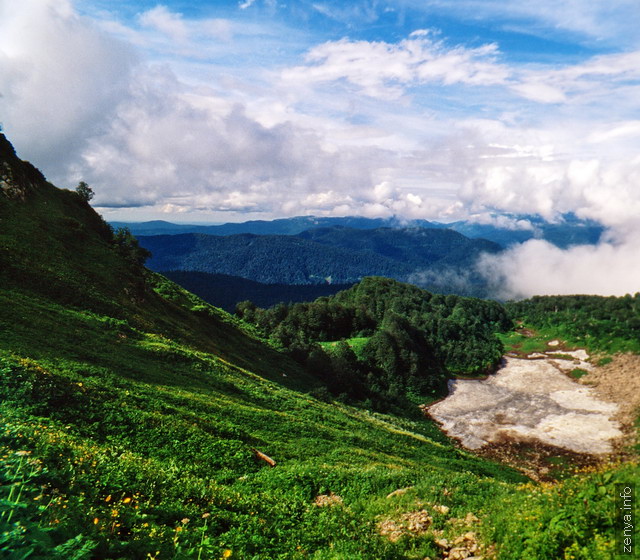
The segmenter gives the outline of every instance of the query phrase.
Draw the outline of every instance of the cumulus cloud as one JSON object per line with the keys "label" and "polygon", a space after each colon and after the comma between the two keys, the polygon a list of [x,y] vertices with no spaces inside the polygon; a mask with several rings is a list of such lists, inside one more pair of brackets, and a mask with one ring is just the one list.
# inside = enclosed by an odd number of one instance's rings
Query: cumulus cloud
{"label": "cumulus cloud", "polygon": [[429,34],[421,31],[398,43],[343,40],[328,42],[313,48],[306,55],[306,65],[286,69],[282,75],[285,82],[296,84],[308,84],[344,81],[350,84],[366,95],[383,99],[398,99],[409,86],[422,83],[436,82],[448,85],[460,83],[470,85],[492,85],[504,83],[509,73],[507,67],[496,62],[497,46],[492,44],[470,49],[462,47],[447,48],[442,42],[432,39]]}
{"label": "cumulus cloud", "polygon": [[55,178],[61,178],[64,164],[73,153],[77,153],[89,138],[101,130],[108,121],[114,106],[127,90],[131,74],[136,66],[137,58],[132,49],[98,30],[91,20],[78,16],[69,0],[5,0],[0,3],[0,112],[5,129],[23,156],[32,160]]}
{"label": "cumulus cloud", "polygon": [[[627,141],[637,133],[634,123],[614,123],[582,139],[583,148],[594,142],[604,142],[599,157],[577,158],[566,153],[560,143],[551,153],[536,154],[528,150],[525,157],[507,158],[490,155],[476,162],[461,193],[469,207],[490,208],[498,211],[540,215],[553,221],[563,212],[575,212],[579,217],[596,220],[609,228],[607,235],[597,246],[578,246],[563,250],[539,240],[533,240],[497,256],[486,256],[479,266],[480,272],[491,281],[499,296],[505,298],[527,297],[536,294],[563,294],[584,293],[618,295],[640,291],[640,268],[637,257],[640,252],[640,227],[637,218],[640,208],[640,195],[636,186],[640,183],[640,156],[623,157],[624,148],[617,149],[611,143]],[[632,142],[629,147],[638,146]]]}
{"label": "cumulus cloud", "polygon": [[[81,179],[90,182],[97,192],[94,204],[105,209],[147,206],[174,211],[266,212],[271,214],[346,211],[357,214],[360,202],[370,203],[369,191],[379,182],[375,170],[393,158],[389,153],[371,146],[328,150],[320,134],[286,121],[264,125],[248,114],[244,102],[219,95],[215,90],[192,87],[184,83],[168,67],[138,63],[134,51],[97,28],[92,22],[77,15],[71,3],[34,0],[23,2],[4,2],[0,28],[0,79],[1,105],[5,129],[23,157],[39,165],[52,180],[67,186]],[[194,26],[160,6],[139,17],[142,24],[175,37],[185,37]]]}
{"label": "cumulus cloud", "polygon": [[169,95],[164,81],[172,82],[170,76],[164,76],[154,91],[147,86],[131,100],[121,105],[113,125],[106,134],[93,140],[90,148],[84,153],[83,174],[108,187],[104,197],[96,196],[96,203],[105,206],[112,204],[153,204],[164,198],[178,204],[205,210],[244,210],[261,208],[265,211],[276,211],[294,192],[300,204],[304,205],[304,193],[319,195],[330,185],[342,192],[348,184],[354,194],[367,187],[369,180],[367,154],[325,152],[314,134],[287,124],[266,128],[248,116],[241,105],[235,105],[222,112],[214,102],[212,109],[194,106],[190,96],[178,90]]}
{"label": "cumulus cloud", "polygon": [[467,221],[477,224],[493,226],[497,228],[515,231],[532,231],[536,229],[529,219],[498,214],[485,213],[479,214],[473,214],[469,216]]}

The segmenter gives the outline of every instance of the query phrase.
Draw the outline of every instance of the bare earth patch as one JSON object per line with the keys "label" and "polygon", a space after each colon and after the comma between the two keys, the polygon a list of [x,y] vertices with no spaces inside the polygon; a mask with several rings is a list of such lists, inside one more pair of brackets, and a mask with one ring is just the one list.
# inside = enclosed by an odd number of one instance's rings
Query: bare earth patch
{"label": "bare earth patch", "polygon": [[613,357],[612,363],[592,369],[589,374],[579,380],[579,383],[592,387],[602,400],[618,404],[618,409],[614,417],[621,425],[625,435],[624,439],[618,443],[627,446],[635,442],[634,424],[640,409],[640,356],[632,354],[620,354]]}
{"label": "bare earth patch", "polygon": [[[557,462],[583,465],[608,456],[629,442],[625,435],[632,433],[631,427],[640,401],[640,356],[618,356],[608,365],[596,368],[588,361],[589,357],[584,350],[550,352],[533,356],[528,359],[508,357],[496,374],[482,380],[451,380],[449,397],[429,407],[427,411],[440,425],[447,434],[459,440],[464,447],[505,461],[516,466],[529,465],[529,475],[540,478]],[[569,377],[569,373],[577,368],[586,373],[579,382]]]}
{"label": "bare earth patch", "polygon": [[343,501],[342,497],[331,492],[328,494],[322,494],[317,496],[314,500],[314,505],[321,507],[326,507],[339,506],[343,505]]}

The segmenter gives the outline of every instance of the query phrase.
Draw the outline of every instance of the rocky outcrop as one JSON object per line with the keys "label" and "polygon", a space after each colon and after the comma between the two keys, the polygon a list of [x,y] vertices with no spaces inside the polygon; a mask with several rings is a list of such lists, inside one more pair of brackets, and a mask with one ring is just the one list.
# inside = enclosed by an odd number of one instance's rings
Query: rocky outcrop
{"label": "rocky outcrop", "polygon": [[0,133],[0,193],[12,199],[24,200],[28,194],[29,191],[46,182],[44,175],[30,163],[20,160],[17,156],[14,148],[4,135]]}

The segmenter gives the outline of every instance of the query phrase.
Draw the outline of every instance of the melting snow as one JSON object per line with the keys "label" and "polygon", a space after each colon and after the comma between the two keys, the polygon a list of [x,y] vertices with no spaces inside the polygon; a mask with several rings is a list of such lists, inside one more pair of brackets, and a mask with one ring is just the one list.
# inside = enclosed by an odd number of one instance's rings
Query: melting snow
{"label": "melting snow", "polygon": [[460,440],[462,445],[470,449],[478,449],[488,444],[509,441],[536,441],[580,453],[601,454],[612,452],[612,440],[622,436],[620,425],[612,419],[618,410],[618,405],[598,400],[593,390],[571,380],[562,370],[577,368],[591,369],[586,352],[581,351],[557,353],[573,356],[576,362],[553,358],[553,351],[541,359],[506,358],[504,366],[495,374],[484,380],[452,380],[449,385],[450,393],[447,398],[429,407],[429,414],[440,423],[447,434]]}

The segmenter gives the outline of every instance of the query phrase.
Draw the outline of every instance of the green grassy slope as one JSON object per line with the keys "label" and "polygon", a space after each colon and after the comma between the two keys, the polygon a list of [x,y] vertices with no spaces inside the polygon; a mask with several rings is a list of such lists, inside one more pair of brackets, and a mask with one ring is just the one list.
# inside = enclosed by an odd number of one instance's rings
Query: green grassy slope
{"label": "green grassy slope", "polygon": [[543,336],[548,333],[575,345],[581,345],[593,352],[613,354],[619,352],[640,353],[640,293],[623,297],[578,295],[570,296],[536,296],[530,299],[507,304],[507,309],[512,317],[535,329]]}
{"label": "green grassy slope", "polygon": [[[576,481],[569,495],[560,488],[530,485],[517,473],[457,449],[432,423],[378,414],[312,398],[315,380],[253,334],[245,325],[141,267],[118,248],[100,218],[75,193],[54,189],[31,167],[19,161],[0,134],[0,430],[0,557],[20,559],[213,559],[224,558],[403,559],[441,556],[436,538],[451,540],[472,529],[478,542],[489,549],[494,542],[503,558],[560,558],[569,547],[584,547],[584,558],[609,558],[614,483],[637,473],[631,467],[589,475]],[[273,468],[257,456],[255,449],[277,461]],[[590,509],[575,508],[589,498]],[[406,492],[386,497],[399,488]],[[423,522],[409,521],[416,514]]]}

